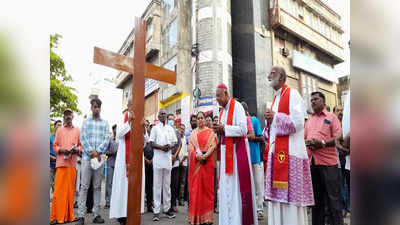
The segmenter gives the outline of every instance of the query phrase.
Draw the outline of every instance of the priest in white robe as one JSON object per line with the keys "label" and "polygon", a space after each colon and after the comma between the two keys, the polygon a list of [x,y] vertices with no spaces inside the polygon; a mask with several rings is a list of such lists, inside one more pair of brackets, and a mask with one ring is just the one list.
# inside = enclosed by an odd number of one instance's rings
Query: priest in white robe
{"label": "priest in white robe", "polygon": [[286,75],[285,71],[282,67],[274,66],[268,76],[269,85],[274,89],[275,96],[271,106],[268,106],[264,115],[266,122],[265,136],[268,138],[269,147],[266,174],[266,178],[265,197],[268,201],[268,224],[279,225],[304,225],[308,224],[307,211],[307,206],[313,205],[314,201],[310,169],[304,138],[304,122],[306,110],[304,102],[297,90],[289,88],[285,83],[286,79]]}
{"label": "priest in white robe", "polygon": [[[129,165],[129,159],[130,131],[130,122],[134,120],[135,118],[132,111],[132,105],[131,100],[128,103],[128,111],[124,115],[124,120],[122,124],[117,125],[116,140],[117,138],[119,144],[115,164],[113,182],[110,205],[110,218],[118,218],[119,224],[126,224],[127,211],[128,195],[128,184],[127,169],[127,165]],[[144,162],[143,158],[141,198],[141,213],[144,213],[144,203],[145,183]]]}
{"label": "priest in white robe", "polygon": [[221,84],[217,86],[216,97],[217,100],[222,109],[219,116],[220,120],[218,124],[214,124],[213,129],[220,135],[221,149],[220,180],[219,203],[219,225],[258,225],[256,210],[255,189],[252,173],[249,146],[247,140],[247,121],[244,109],[240,103],[229,97],[228,91],[226,85]]}

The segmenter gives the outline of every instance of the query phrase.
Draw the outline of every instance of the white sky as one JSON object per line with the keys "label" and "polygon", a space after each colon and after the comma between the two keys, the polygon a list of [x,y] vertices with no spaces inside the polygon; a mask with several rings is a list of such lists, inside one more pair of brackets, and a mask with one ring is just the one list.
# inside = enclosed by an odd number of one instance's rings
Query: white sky
{"label": "white sky", "polygon": [[[62,35],[57,52],[64,60],[67,72],[73,76],[74,81],[71,86],[76,87],[79,103],[78,107],[83,111],[83,115],[75,118],[75,125],[80,126],[82,122],[82,116],[85,114],[90,114],[90,106],[88,97],[91,91],[92,84],[97,80],[107,77],[112,79],[116,75],[117,71],[93,63],[93,48],[96,46],[116,52],[117,52],[133,28],[135,15],[140,17],[151,0],[130,0],[96,1],[92,0],[78,1],[67,1],[57,1],[57,6],[60,10],[52,10],[46,13],[51,13],[50,26],[50,30],[51,34],[57,33]],[[103,81],[100,97],[103,101],[102,116],[109,121],[110,125],[119,121],[122,115],[117,113],[121,108],[122,91]],[[350,23],[349,19],[350,9],[350,2],[346,0],[323,0],[342,16],[342,22],[345,33],[343,36],[344,44],[346,51],[346,62],[337,66],[338,74],[343,75],[350,74],[349,62],[350,56],[347,43],[349,39]],[[92,74],[91,78],[88,74]]]}
{"label": "white sky", "polygon": [[[150,0],[126,0],[100,1],[86,0],[84,1],[57,1],[57,7],[63,10],[54,11],[50,21],[51,25],[50,30],[51,34],[57,33],[62,35],[57,52],[64,60],[67,72],[72,75],[74,82],[70,85],[77,89],[77,94],[79,103],[78,107],[82,110],[83,114],[75,117],[74,123],[79,127],[83,120],[83,115],[91,113],[90,108],[89,97],[93,83],[104,78],[108,78],[113,79],[118,71],[102,66],[93,63],[93,50],[94,46],[117,52],[128,35],[134,26],[135,16],[141,16]],[[107,82],[100,82],[99,84],[102,89],[100,93],[100,98],[103,102],[102,111],[102,117],[109,121],[110,125],[120,121],[122,117],[120,113],[122,105],[122,91],[115,88],[115,85]]]}

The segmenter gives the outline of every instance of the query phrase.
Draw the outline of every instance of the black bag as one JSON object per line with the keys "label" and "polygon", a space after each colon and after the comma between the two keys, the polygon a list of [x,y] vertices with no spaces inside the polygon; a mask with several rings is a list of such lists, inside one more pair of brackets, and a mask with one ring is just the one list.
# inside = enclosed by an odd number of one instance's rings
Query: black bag
{"label": "black bag", "polygon": [[152,160],[154,154],[153,149],[150,142],[146,143],[146,144],[144,148],[144,157],[148,160]]}

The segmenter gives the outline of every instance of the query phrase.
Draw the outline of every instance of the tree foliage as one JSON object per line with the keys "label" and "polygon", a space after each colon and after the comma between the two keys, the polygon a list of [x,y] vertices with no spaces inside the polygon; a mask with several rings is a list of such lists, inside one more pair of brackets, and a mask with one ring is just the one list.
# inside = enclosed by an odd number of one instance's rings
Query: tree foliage
{"label": "tree foliage", "polygon": [[57,54],[53,51],[58,47],[58,41],[62,36],[58,34],[50,35],[50,118],[55,118],[62,117],[63,111],[67,108],[69,108],[76,113],[81,114],[81,112],[78,108],[77,103],[78,103],[76,94],[75,93],[76,90],[68,85],[72,80],[72,76],[67,73],[63,59]]}

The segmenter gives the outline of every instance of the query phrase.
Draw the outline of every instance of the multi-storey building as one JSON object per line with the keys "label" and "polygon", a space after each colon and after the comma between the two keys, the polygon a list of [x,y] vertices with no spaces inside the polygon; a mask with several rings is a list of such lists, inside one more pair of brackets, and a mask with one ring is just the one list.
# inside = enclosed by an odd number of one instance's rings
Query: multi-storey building
{"label": "multi-storey building", "polygon": [[[149,119],[156,119],[156,113],[159,108],[165,108],[168,113],[179,113],[182,99],[186,96],[192,96],[193,88],[199,88],[204,98],[213,98],[216,84],[223,82],[228,85],[232,96],[248,103],[251,112],[262,118],[263,113],[272,101],[272,88],[267,86],[267,75],[273,65],[279,65],[285,68],[287,75],[287,84],[299,91],[310,110],[310,94],[314,91],[322,91],[326,96],[326,102],[331,108],[340,103],[337,84],[338,79],[333,66],[344,61],[344,50],[341,38],[343,32],[339,15],[320,0],[254,0],[250,1],[236,0],[195,0],[191,1],[179,0],[152,0],[142,16],[148,23],[146,54],[147,61],[177,72],[177,85],[170,85],[152,80],[146,80],[145,116]],[[117,87],[124,89],[123,103],[125,107],[127,99],[131,93],[130,89],[131,75],[121,72],[116,79]],[[121,48],[119,54],[133,55],[133,30]]]}
{"label": "multi-storey building", "polygon": [[325,94],[327,104],[332,108],[339,103],[337,91],[338,78],[334,71],[334,66],[344,61],[344,51],[341,36],[343,32],[340,23],[340,16],[320,0],[255,0],[251,2],[236,0],[232,0],[232,20],[233,60],[234,96],[248,102],[251,110],[261,117],[265,107],[270,105],[272,98],[272,90],[266,86],[266,77],[272,66],[277,65],[282,66],[287,71],[287,84],[291,87],[297,89],[303,97],[310,110],[310,94],[314,91],[320,91]]}
{"label": "multi-storey building", "polygon": [[[191,51],[191,44],[189,47],[185,46],[181,48],[178,45],[178,38],[184,39],[191,36],[191,26],[182,26],[187,28],[181,30],[182,34],[178,34],[178,20],[182,15],[181,11],[178,7],[178,0],[152,0],[146,9],[141,18],[147,22],[146,43],[146,61],[148,62],[168,69],[177,72],[177,85],[172,85],[150,79],[146,79],[145,84],[145,118],[152,120],[157,119],[157,112],[159,108],[165,108],[168,113],[179,113],[180,107],[180,101],[184,96],[189,96],[192,88],[192,82],[191,74],[186,74],[190,71]],[[132,93],[131,89],[132,75],[126,72],[119,72],[116,78],[116,82],[117,88],[123,89],[123,109],[126,108],[126,104]],[[133,29],[119,50],[119,54],[134,56],[134,29]],[[179,59],[182,62],[180,67],[177,66]],[[189,50],[177,50],[183,48]],[[190,31],[185,33],[185,29]]]}

